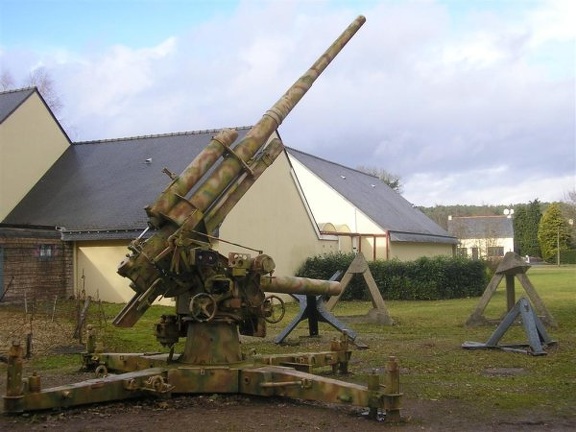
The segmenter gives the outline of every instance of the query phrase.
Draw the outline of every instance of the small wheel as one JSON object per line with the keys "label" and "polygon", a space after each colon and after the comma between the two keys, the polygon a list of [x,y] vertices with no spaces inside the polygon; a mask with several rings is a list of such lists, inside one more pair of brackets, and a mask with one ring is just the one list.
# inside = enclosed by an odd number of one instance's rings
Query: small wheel
{"label": "small wheel", "polygon": [[274,295],[269,295],[271,296],[266,297],[263,304],[264,317],[267,322],[272,324],[280,322],[283,318],[285,314],[286,310],[285,304],[283,300],[278,296]]}
{"label": "small wheel", "polygon": [[159,375],[155,375],[157,376],[154,376],[149,379],[149,383],[150,385],[155,391],[160,392],[164,389],[165,381],[163,377]]}
{"label": "small wheel", "polygon": [[99,365],[95,370],[95,374],[97,378],[102,378],[108,376],[108,371],[106,366],[104,365]]}
{"label": "small wheel", "polygon": [[200,293],[191,298],[189,307],[192,317],[196,320],[200,322],[205,322],[209,321],[213,319],[217,311],[217,304],[215,299],[210,295],[206,293]]}

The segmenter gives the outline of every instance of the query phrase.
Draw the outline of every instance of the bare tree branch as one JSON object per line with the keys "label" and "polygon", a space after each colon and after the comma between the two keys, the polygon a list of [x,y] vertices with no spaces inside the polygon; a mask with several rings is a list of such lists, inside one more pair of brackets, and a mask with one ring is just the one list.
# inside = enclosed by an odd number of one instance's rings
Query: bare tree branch
{"label": "bare tree branch", "polygon": [[380,168],[365,166],[358,166],[356,169],[360,171],[377,177],[381,181],[386,184],[395,191],[400,194],[403,192],[403,187],[401,183],[401,179],[398,175],[390,173],[384,169]]}
{"label": "bare tree branch", "polygon": [[45,67],[40,67],[33,70],[30,74],[26,83],[27,86],[35,86],[38,90],[54,114],[57,115],[63,107],[61,100],[55,88],[54,82]]}
{"label": "bare tree branch", "polygon": [[15,84],[15,82],[11,74],[8,70],[4,69],[0,72],[0,91],[4,91],[9,90],[14,88]]}

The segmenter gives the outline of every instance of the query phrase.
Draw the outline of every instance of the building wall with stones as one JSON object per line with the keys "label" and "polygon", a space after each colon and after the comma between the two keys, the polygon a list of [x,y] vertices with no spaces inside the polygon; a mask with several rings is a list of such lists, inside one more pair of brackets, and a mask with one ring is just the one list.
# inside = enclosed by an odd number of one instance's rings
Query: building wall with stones
{"label": "building wall with stones", "polygon": [[0,303],[16,303],[20,304],[26,301],[47,300],[52,300],[56,297],[65,299],[73,294],[73,244],[60,241],[60,234],[54,231],[36,231],[6,228],[0,228]]}

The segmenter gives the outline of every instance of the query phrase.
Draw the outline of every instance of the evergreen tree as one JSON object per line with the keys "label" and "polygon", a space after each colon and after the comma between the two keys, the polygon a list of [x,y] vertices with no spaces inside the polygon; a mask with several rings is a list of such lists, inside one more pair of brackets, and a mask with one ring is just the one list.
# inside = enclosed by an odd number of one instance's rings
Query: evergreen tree
{"label": "evergreen tree", "polygon": [[533,201],[529,202],[526,208],[526,226],[524,230],[523,241],[524,255],[535,256],[541,256],[541,251],[538,237],[539,225],[542,217],[541,204],[537,198]]}
{"label": "evergreen tree", "polygon": [[552,203],[545,211],[540,221],[538,232],[538,238],[543,258],[549,262],[554,262],[558,255],[559,251],[568,249],[568,245],[570,240],[570,231],[567,220],[563,216],[559,203]]}
{"label": "evergreen tree", "polygon": [[528,225],[527,206],[528,205],[522,204],[515,206],[515,212],[513,221],[514,235],[514,241],[515,243],[514,248],[520,256],[529,255],[527,251],[526,244],[526,234]]}
{"label": "evergreen tree", "polygon": [[572,224],[569,226],[571,237],[570,247],[573,249],[576,249],[576,188],[567,193],[564,203],[565,208],[563,210],[564,215],[568,220],[572,220]]}

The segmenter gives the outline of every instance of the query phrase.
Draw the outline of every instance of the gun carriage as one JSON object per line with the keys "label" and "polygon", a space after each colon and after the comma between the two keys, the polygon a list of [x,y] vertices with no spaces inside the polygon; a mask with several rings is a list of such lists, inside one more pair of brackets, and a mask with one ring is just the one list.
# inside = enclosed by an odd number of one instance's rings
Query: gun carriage
{"label": "gun carriage", "polygon": [[[10,349],[7,388],[4,403],[5,412],[12,413],[156,395],[212,393],[235,393],[266,396],[282,396],[367,407],[373,419],[384,409],[389,416],[398,416],[400,405],[397,364],[393,358],[387,364],[387,385],[384,391],[377,373],[370,377],[368,387],[312,374],[312,367],[329,366],[336,372],[347,372],[351,352],[346,335],[332,342],[329,352],[282,355],[248,356],[241,352],[240,335],[265,337],[266,323],[279,321],[284,314],[284,305],[278,294],[335,295],[340,293],[340,282],[274,276],[275,261],[266,254],[231,253],[225,257],[213,248],[213,232],[250,187],[283,150],[282,141],[270,137],[318,77],[364,23],[366,18],[360,16],[338,37],[328,49],[263,116],[238,143],[236,130],[225,129],[218,133],[180,175],[172,177],[171,183],[146,210],[151,235],[142,235],[130,243],[128,256],[119,264],[118,273],[129,279],[135,294],[113,321],[116,326],[131,328],[159,296],[175,298],[175,313],[161,318],[155,329],[157,339],[169,352],[152,354],[138,353],[105,353],[96,351],[95,336],[90,328],[83,360],[84,369],[96,371],[97,378],[71,385],[41,390],[39,378],[35,375],[22,382],[22,349],[16,344]],[[174,347],[181,337],[186,339],[183,353],[175,354]]]}

